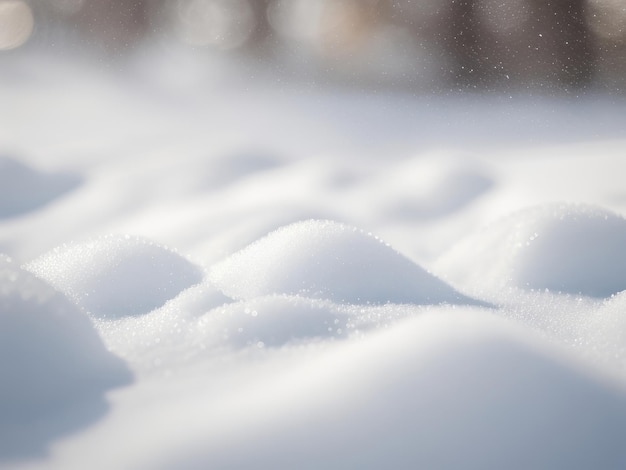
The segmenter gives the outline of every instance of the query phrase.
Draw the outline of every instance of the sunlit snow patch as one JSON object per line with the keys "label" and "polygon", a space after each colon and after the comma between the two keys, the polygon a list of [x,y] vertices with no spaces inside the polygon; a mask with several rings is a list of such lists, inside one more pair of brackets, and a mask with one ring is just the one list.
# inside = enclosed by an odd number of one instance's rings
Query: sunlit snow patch
{"label": "sunlit snow patch", "polygon": [[626,290],[601,303],[601,307],[590,312],[578,323],[577,337],[579,345],[583,348],[583,353],[598,359],[624,373],[626,368]]}
{"label": "sunlit snow patch", "polygon": [[[452,308],[407,319],[386,330],[366,336],[361,341],[340,343],[313,358],[294,364],[293,369],[256,382],[253,390],[235,394],[224,401],[215,416],[227,417],[228,426],[216,427],[213,421],[191,420],[197,431],[175,435],[179,442],[174,455],[146,456],[148,468],[224,468],[373,469],[389,468],[458,469],[562,469],[623,468],[626,462],[623,438],[626,428],[626,397],[622,386],[593,372],[533,335],[531,331],[485,313]],[[190,405],[188,413],[193,417],[196,408]]]}
{"label": "sunlit snow patch", "polygon": [[439,303],[476,304],[480,303],[464,296],[388,246],[375,237],[356,228],[332,221],[309,220],[282,227],[218,264],[209,273],[210,280],[227,295],[236,299],[247,299],[270,294],[291,294],[331,300],[335,302],[359,304],[374,303],[399,303],[432,304]]}
{"label": "sunlit snow patch", "polygon": [[233,302],[206,282],[190,288],[148,315],[127,317],[112,321],[97,322],[96,325],[110,349],[128,361],[129,366],[140,375],[158,373],[172,374],[189,366],[212,363],[241,352],[254,354],[270,351],[294,349],[307,345],[322,346],[342,340],[360,337],[373,330],[385,328],[406,317],[436,309],[451,308],[444,306],[423,307],[411,305],[344,305],[325,300],[289,295],[271,295]]}
{"label": "sunlit snow patch", "polygon": [[606,297],[626,289],[626,220],[619,215],[593,206],[573,204],[552,204],[523,210],[504,218],[465,240],[437,263],[437,270],[459,284],[471,289],[498,289],[508,285],[524,289],[536,289],[595,297]]}
{"label": "sunlit snow patch", "polygon": [[110,348],[118,354],[128,360],[129,364],[142,372],[189,364],[192,358],[196,361],[201,358],[210,360],[223,354],[247,349],[260,350],[347,337],[356,323],[354,315],[342,310],[341,306],[328,301],[294,296],[279,295],[260,297],[251,300],[226,303],[207,310],[199,316],[193,301],[189,302],[189,293],[198,290],[195,286],[147,316],[125,318],[118,321],[98,323],[99,328]]}
{"label": "sunlit snow patch", "polygon": [[189,286],[199,283],[203,277],[202,270],[175,252],[144,239],[127,236],[106,236],[84,243],[59,247],[28,264],[26,268],[64,293],[82,307],[97,317],[106,318],[143,314],[161,306]]}

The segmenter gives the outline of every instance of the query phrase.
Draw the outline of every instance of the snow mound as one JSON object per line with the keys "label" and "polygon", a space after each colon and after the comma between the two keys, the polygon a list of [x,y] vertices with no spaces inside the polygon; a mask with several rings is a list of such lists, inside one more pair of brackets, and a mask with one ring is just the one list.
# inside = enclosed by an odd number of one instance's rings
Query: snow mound
{"label": "snow mound", "polygon": [[173,251],[141,238],[126,236],[106,236],[85,243],[64,246],[57,248],[28,264],[25,268],[50,283],[96,317],[107,318],[145,314],[161,306],[185,289],[202,281],[203,275],[202,270]]}
{"label": "snow mound", "polygon": [[226,344],[235,349],[252,346],[260,348],[269,347],[279,347],[299,340],[337,338],[345,337],[348,331],[349,315],[339,313],[332,303],[315,299],[292,296],[268,296],[226,305],[207,313],[198,323],[199,336],[205,341],[212,337],[215,344]]}
{"label": "snow mound", "polygon": [[122,361],[107,351],[88,317],[65,297],[43,281],[14,265],[10,259],[0,255],[0,414],[4,423],[27,421],[55,408],[62,404],[130,382],[130,373]]}
{"label": "snow mound", "polygon": [[199,286],[194,286],[159,309],[139,317],[128,317],[113,321],[99,322],[97,326],[107,346],[126,361],[140,378],[149,375],[169,374],[193,364],[207,365],[239,353],[262,354],[266,351],[274,351],[285,346],[298,346],[308,343],[317,343],[347,338],[355,330],[359,320],[348,312],[342,311],[341,306],[322,300],[291,296],[274,296],[260,297],[252,300],[226,303],[198,314],[202,304],[211,303],[218,299],[211,295],[189,295],[190,291],[196,291]]}
{"label": "snow mound", "polygon": [[222,411],[232,422],[234,429],[219,428],[203,439],[189,439],[177,458],[158,468],[282,468],[327,469],[436,468],[440,469],[529,468],[556,469],[623,468],[626,463],[623,435],[626,431],[626,396],[621,386],[580,366],[575,360],[539,340],[529,331],[484,312],[455,311],[419,315],[358,341],[341,343],[311,361],[297,364],[295,371],[255,384],[254,393],[233,398]]}
{"label": "snow mound", "polygon": [[504,218],[465,240],[437,263],[437,270],[458,284],[474,289],[486,286],[496,289],[506,286],[512,286],[524,289],[536,289],[603,298],[626,289],[626,220],[619,215],[594,206],[574,204],[550,204],[519,211]]}
{"label": "snow mound", "polygon": [[343,303],[361,304],[370,303],[406,303],[423,304],[446,303],[475,303],[406,258],[375,237],[356,228],[332,221],[308,220],[283,227],[257,241],[213,267],[209,274],[209,279],[227,295],[233,298],[245,300],[265,295],[276,294],[300,295]]}
{"label": "snow mound", "polygon": [[47,173],[31,168],[16,160],[5,156],[0,156],[0,218],[6,218],[16,216],[34,210],[73,189],[80,183],[80,178],[72,174],[60,173]]}
{"label": "snow mound", "polygon": [[187,318],[198,318],[211,310],[233,302],[233,299],[226,297],[223,293],[208,282],[205,282],[195,285],[187,289],[166,303],[160,310],[165,310],[169,316],[179,316]]}
{"label": "snow mound", "polygon": [[226,297],[207,281],[188,289],[151,314],[95,323],[106,344],[116,354],[125,359],[137,374],[168,373],[191,364],[208,364],[219,358],[236,356],[241,352],[254,355],[264,350],[286,355],[304,345],[322,346],[332,344],[337,340],[348,340],[360,337],[372,331],[386,328],[407,317],[437,309],[439,311],[451,308],[446,305],[425,306],[388,304],[382,305],[345,305],[326,300],[289,295],[269,295],[241,301],[234,301]]}
{"label": "snow mound", "polygon": [[113,320],[96,322],[96,325],[106,344],[116,354],[125,359],[131,368],[141,377],[141,374],[169,370],[189,364],[191,357],[211,355],[222,340],[215,335],[208,336],[203,334],[204,329],[199,326],[206,313],[233,301],[207,282],[203,282],[190,287],[157,309],[145,315],[124,317]]}

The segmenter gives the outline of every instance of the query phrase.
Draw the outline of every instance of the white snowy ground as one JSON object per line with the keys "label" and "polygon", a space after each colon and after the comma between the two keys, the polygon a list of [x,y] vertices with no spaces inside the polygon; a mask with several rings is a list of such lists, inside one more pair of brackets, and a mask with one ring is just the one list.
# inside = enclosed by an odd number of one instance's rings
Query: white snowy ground
{"label": "white snowy ground", "polygon": [[579,98],[519,95],[426,96],[273,85],[249,77],[225,80],[208,67],[189,70],[175,63],[162,62],[159,75],[149,78],[145,64],[119,75],[39,56],[4,62],[0,75],[0,296],[0,467],[24,469],[249,469],[626,469],[626,99],[594,94]]}

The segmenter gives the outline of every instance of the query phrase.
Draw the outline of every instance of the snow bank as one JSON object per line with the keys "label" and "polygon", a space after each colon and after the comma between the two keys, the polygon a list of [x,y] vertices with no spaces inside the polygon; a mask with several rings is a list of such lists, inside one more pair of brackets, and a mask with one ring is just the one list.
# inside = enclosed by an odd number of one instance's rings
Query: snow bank
{"label": "snow bank", "polygon": [[[598,208],[555,204],[517,213],[473,236],[434,266],[430,261],[481,224],[528,205],[556,201],[586,201],[626,215],[626,190],[623,184],[625,101],[589,94],[585,99],[509,97],[427,97],[396,93],[368,94],[287,86],[272,90],[252,69],[238,75],[256,78],[236,85],[213,80],[183,94],[161,82],[146,86],[138,75],[100,73],[72,64],[57,64],[42,55],[35,60],[11,60],[4,69],[14,78],[0,87],[0,104],[16,113],[0,113],[2,144],[32,158],[0,162],[0,251],[29,264],[28,272],[3,259],[0,270],[0,468],[39,469],[123,468],[396,469],[626,468],[626,391],[598,375],[603,368],[626,380],[623,218]],[[214,267],[209,274],[162,246],[130,237],[107,237],[46,252],[53,246],[110,231],[140,234],[176,247],[208,266],[256,241]],[[498,302],[499,308],[486,310],[454,289]],[[369,227],[407,257],[352,226]],[[448,275],[450,286],[411,261],[420,260],[437,275]],[[317,220],[279,227],[309,218],[342,220],[351,226]],[[71,182],[54,167],[81,175]],[[80,191],[66,192],[80,182]]]}
{"label": "snow bank", "polygon": [[203,277],[202,270],[173,251],[144,239],[127,236],[107,236],[84,243],[59,247],[26,265],[26,269],[45,280],[64,293],[82,307],[97,317],[108,318],[144,314],[163,305],[166,301],[174,297],[184,289],[201,281]]}
{"label": "snow bank", "polygon": [[8,258],[0,256],[0,416],[0,428],[7,424],[14,424],[39,418],[41,414],[56,410],[59,406],[69,404],[86,395],[92,395],[129,382],[130,374],[124,363],[107,351],[87,316],[67,299],[43,281],[13,264]]}
{"label": "snow bank", "polygon": [[436,264],[437,271],[445,274],[447,278],[469,289],[498,289],[508,285],[523,289],[536,289],[598,297],[606,297],[626,289],[626,220],[619,215],[594,206],[571,204],[549,204],[516,212],[500,220],[476,234],[469,237]]}
{"label": "snow bank", "polygon": [[64,173],[46,173],[30,167],[19,161],[12,158],[0,155],[0,219],[16,216],[34,210],[73,189],[80,184],[80,178],[76,175]]}
{"label": "snow bank", "polygon": [[236,299],[249,299],[259,296],[273,294],[291,294],[331,300],[337,302],[358,304],[373,303],[413,303],[417,304],[450,303],[475,303],[406,258],[375,237],[356,228],[332,221],[310,220],[282,227],[211,268],[209,279],[227,295]]}
{"label": "snow bank", "polygon": [[529,331],[485,313],[440,311],[409,319],[384,332],[375,333],[359,341],[342,343],[313,359],[294,365],[290,372],[268,375],[264,383],[255,382],[253,392],[240,393],[221,403],[214,419],[228,417],[228,425],[218,428],[191,419],[174,455],[158,461],[145,460],[143,467],[174,468],[282,468],[325,469],[436,468],[441,469],[526,468],[555,469],[624,468],[626,458],[622,437],[626,431],[626,396],[620,386],[589,372],[558,351],[536,339]]}

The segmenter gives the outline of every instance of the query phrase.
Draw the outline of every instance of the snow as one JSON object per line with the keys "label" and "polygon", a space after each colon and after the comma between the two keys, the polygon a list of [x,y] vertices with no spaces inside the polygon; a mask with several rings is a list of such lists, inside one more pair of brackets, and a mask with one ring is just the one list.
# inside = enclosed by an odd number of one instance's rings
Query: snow
{"label": "snow", "polygon": [[[37,430],[50,414],[75,402],[88,401],[98,407],[105,391],[115,387],[127,385],[132,381],[132,376],[125,363],[106,349],[101,338],[88,318],[70,301],[47,284],[17,266],[8,257],[0,257],[0,373],[2,385],[0,389],[0,455],[23,457],[47,444],[39,439],[47,440],[51,436],[38,436],[36,432],[31,434],[31,428]],[[53,435],[64,431],[61,423],[55,426]],[[87,422],[92,418],[87,414]]]}
{"label": "snow", "polygon": [[[488,287],[498,289],[509,286],[525,289],[546,290],[604,298],[626,289],[626,220],[618,214],[597,207],[580,204],[545,204],[541,206],[524,209],[505,217],[464,240],[440,261],[440,269],[448,271],[450,275],[458,284]],[[472,266],[471,271],[466,270],[468,266]]]}
{"label": "snow", "polygon": [[332,221],[309,220],[289,225],[273,232],[213,267],[209,274],[210,280],[228,296],[237,299],[250,299],[267,294],[285,294],[300,295],[354,304],[369,303],[406,303],[421,304],[449,302],[471,304],[477,302],[459,294],[455,290],[396,252],[382,241],[356,228]]}
{"label": "snow", "polygon": [[199,326],[202,337],[209,340],[213,337],[216,343],[224,342],[232,348],[243,348],[248,346],[267,347],[278,347],[303,339],[323,339],[336,337],[340,338],[347,336],[350,317],[335,306],[310,299],[294,296],[270,296],[260,297],[250,301],[230,304],[211,315],[207,315],[200,319]]}
{"label": "snow", "polygon": [[[7,57],[0,74],[0,258],[0,468],[22,469],[327,468],[549,469],[624,468],[626,424],[626,191],[623,184],[626,117],[626,100],[589,92],[585,97],[502,95],[415,95],[284,84],[279,88],[235,70],[233,80],[202,80],[226,71],[187,69],[179,62],[162,64],[148,54],[122,74],[71,61],[54,61],[35,54],[32,58]],[[171,74],[149,78],[161,66]]]}
{"label": "snow", "polygon": [[[75,175],[59,172],[50,174],[31,168],[14,158],[0,155],[0,173],[2,177],[2,185],[0,189],[0,218],[7,218],[34,210],[80,185],[80,178]],[[34,187],[39,188],[34,192],[30,189]]]}
{"label": "snow", "polygon": [[107,236],[83,243],[58,247],[26,265],[26,269],[48,282],[94,316],[103,318],[145,314],[159,307],[188,287],[202,281],[202,270],[177,254],[148,240],[127,236]]}
{"label": "snow", "polygon": [[485,313],[455,313],[439,311],[406,320],[359,343],[344,343],[314,359],[298,377],[289,376],[280,383],[262,383],[255,394],[242,397],[236,408],[264,410],[234,420],[242,426],[230,431],[236,435],[216,436],[207,429],[211,440],[186,443],[184,455],[156,466],[160,468],[200,468],[209,461],[219,468],[250,468],[262,462],[268,468],[308,468],[469,468],[621,468],[626,462],[622,438],[626,428],[626,400],[623,388],[585,371],[531,335]]}

